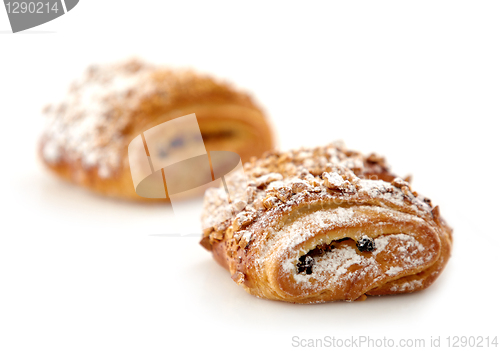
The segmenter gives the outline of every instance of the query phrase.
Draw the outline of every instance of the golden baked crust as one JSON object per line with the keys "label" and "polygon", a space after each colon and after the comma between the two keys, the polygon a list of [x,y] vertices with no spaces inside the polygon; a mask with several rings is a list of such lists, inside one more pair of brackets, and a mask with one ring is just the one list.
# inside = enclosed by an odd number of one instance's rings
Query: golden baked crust
{"label": "golden baked crust", "polygon": [[187,70],[173,70],[144,63],[137,60],[129,60],[122,63],[90,67],[82,78],[73,83],[65,99],[59,104],[48,106],[44,111],[48,121],[42,137],[39,150],[41,158],[50,169],[63,178],[101,194],[128,199],[142,199],[135,192],[128,164],[127,149],[129,142],[143,131],[166,121],[192,113],[196,113],[207,151],[225,150],[237,152],[245,163],[252,155],[260,155],[274,146],[271,129],[262,110],[253,102],[250,96],[210,77]]}
{"label": "golden baked crust", "polygon": [[223,189],[209,189],[206,193],[202,221],[204,232],[201,244],[213,253],[215,260],[230,271],[232,278],[250,293],[259,297],[296,303],[315,303],[336,300],[352,300],[363,299],[368,295],[381,295],[413,292],[428,287],[438,276],[445,266],[451,252],[452,232],[430,200],[417,194],[406,181],[392,174],[383,158],[374,154],[367,156],[347,149],[341,144],[337,143],[321,147],[285,152],[269,152],[261,159],[253,159],[244,166],[245,174],[235,174],[225,180],[232,196],[232,204],[223,205],[226,194]]}

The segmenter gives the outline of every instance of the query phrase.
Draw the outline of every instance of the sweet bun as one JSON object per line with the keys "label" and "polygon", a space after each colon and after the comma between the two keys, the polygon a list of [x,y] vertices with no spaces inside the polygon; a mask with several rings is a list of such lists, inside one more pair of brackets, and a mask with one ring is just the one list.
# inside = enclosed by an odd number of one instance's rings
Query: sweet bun
{"label": "sweet bun", "polygon": [[443,270],[451,254],[452,231],[431,201],[415,192],[408,182],[394,175],[383,158],[374,154],[365,156],[340,144],[334,144],[316,148],[267,153],[264,157],[245,164],[243,174],[226,177],[227,188],[231,190],[231,203],[226,201],[227,193],[224,188],[211,188],[206,193],[202,222],[204,233],[201,244],[212,253],[215,260],[229,271],[234,281],[251,294],[263,298],[298,303],[317,303],[336,300],[362,300],[368,295],[385,295],[415,292],[429,287]]}
{"label": "sweet bun", "polygon": [[120,63],[90,67],[82,78],[72,84],[67,95],[61,103],[48,106],[44,111],[47,123],[41,141],[39,151],[42,159],[49,169],[62,178],[106,196],[138,200],[142,198],[136,194],[130,173],[127,149],[129,142],[144,131],[175,118],[195,113],[207,151],[224,150],[236,152],[244,162],[253,156],[273,148],[274,142],[271,128],[263,112],[249,95],[211,77],[186,70],[173,70],[133,60]]}

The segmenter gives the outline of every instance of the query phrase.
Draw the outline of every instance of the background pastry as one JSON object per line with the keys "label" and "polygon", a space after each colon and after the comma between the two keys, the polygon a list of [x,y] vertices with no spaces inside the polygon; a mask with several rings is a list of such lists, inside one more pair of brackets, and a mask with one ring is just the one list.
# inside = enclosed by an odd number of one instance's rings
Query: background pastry
{"label": "background pastry", "polygon": [[245,174],[226,178],[232,204],[226,202],[227,194],[223,188],[207,190],[205,197],[205,206],[202,220],[204,235],[201,244],[213,253],[215,260],[230,271],[233,279],[250,293],[263,298],[299,303],[313,303],[337,300],[351,300],[362,299],[369,295],[382,295],[414,292],[428,287],[441,273],[451,253],[452,232],[429,199],[421,196],[412,190],[409,183],[391,173],[384,159],[374,154],[367,156],[345,148],[341,143],[322,147],[285,152],[273,152],[245,164]]}
{"label": "background pastry", "polygon": [[[129,142],[140,133],[166,121],[192,113],[196,115],[207,151],[214,150],[234,151],[240,155],[243,161],[272,148],[274,144],[271,128],[263,112],[253,101],[249,95],[213,78],[186,70],[173,70],[133,60],[121,63],[90,67],[82,78],[72,84],[68,94],[61,103],[49,106],[44,111],[47,118],[47,124],[40,143],[41,158],[50,169],[63,178],[101,194],[128,199],[143,199],[135,193],[128,164],[127,149]],[[178,148],[182,140],[173,140]]]}

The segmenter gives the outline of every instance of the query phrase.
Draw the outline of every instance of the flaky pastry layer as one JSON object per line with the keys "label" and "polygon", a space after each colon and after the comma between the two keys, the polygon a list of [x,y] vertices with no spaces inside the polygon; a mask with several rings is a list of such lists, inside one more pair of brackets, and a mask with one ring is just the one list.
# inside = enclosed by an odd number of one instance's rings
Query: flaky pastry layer
{"label": "flaky pastry layer", "polygon": [[432,205],[431,201],[412,190],[409,183],[391,173],[384,159],[374,154],[367,156],[345,148],[342,144],[337,143],[322,147],[284,152],[271,152],[261,159],[254,159],[245,165],[245,173],[235,174],[225,181],[232,195],[231,203],[225,202],[226,192],[222,189],[209,189],[206,193],[202,222],[204,233],[201,244],[213,253],[215,260],[230,271],[232,278],[248,292],[259,297],[296,303],[316,303],[337,300],[362,300],[368,295],[381,295],[407,293],[424,289],[431,285],[442,271],[451,253],[452,231],[439,214],[439,208]]}

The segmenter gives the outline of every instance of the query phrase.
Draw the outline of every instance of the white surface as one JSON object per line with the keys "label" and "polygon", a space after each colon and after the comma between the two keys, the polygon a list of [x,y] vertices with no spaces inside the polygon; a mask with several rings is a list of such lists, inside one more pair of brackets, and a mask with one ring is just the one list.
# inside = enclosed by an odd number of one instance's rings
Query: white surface
{"label": "white surface", "polygon": [[[292,349],[292,337],[311,338],[364,336],[394,338],[426,338],[441,336],[441,347],[447,336],[498,336],[499,308],[495,299],[498,288],[498,174],[498,129],[500,81],[500,3],[492,1],[472,2],[455,1],[310,3],[303,2],[269,3],[170,2],[83,1],[61,18],[24,33],[12,35],[4,10],[0,10],[0,115],[2,119],[1,155],[2,159],[2,229],[0,233],[0,350],[168,350],[191,349]],[[414,175],[414,189],[431,197],[456,231],[453,257],[439,280],[425,292],[403,296],[371,298],[362,303],[338,303],[304,306],[259,300],[245,293],[194,239],[150,235],[172,232],[173,224],[170,210],[161,206],[123,203],[97,197],[52,178],[36,160],[35,149],[41,126],[40,107],[59,98],[70,83],[89,64],[125,58],[132,55],[175,66],[189,66],[228,79],[253,92],[272,118],[283,148],[322,144],[343,138],[348,146],[365,152],[376,151],[386,156],[397,173]],[[190,223],[197,224],[197,212]]]}

